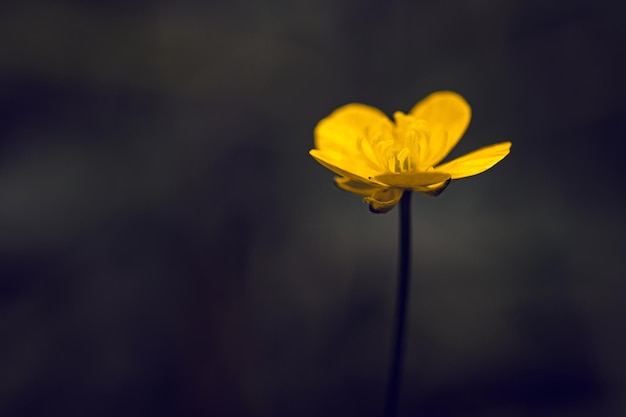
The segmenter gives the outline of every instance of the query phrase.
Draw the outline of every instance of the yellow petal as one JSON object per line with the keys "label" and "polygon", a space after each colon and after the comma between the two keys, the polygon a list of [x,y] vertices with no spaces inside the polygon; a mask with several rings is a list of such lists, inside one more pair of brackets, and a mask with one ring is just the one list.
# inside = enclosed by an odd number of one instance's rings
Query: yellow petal
{"label": "yellow petal", "polygon": [[431,171],[429,172],[406,173],[392,174],[385,174],[376,176],[374,179],[379,182],[386,185],[405,189],[416,189],[420,187],[432,185],[444,182],[450,179],[450,174],[443,172],[437,172]]}
{"label": "yellow petal", "polygon": [[365,197],[371,196],[376,192],[382,189],[382,187],[375,185],[367,184],[343,177],[336,177],[335,182],[338,187],[346,191]]}
{"label": "yellow petal", "polygon": [[367,166],[357,159],[344,158],[330,152],[325,152],[314,149],[308,152],[318,162],[322,165],[340,176],[362,183],[381,186],[376,181],[368,178],[373,178],[378,173]]}
{"label": "yellow petal", "polygon": [[402,196],[403,191],[399,189],[391,188],[386,188],[375,192],[371,197],[367,197],[363,200],[369,204],[369,208],[371,212],[378,213],[385,213],[391,210],[400,200]]}
{"label": "yellow petal", "polygon": [[505,142],[484,147],[441,165],[434,168],[438,172],[444,172],[449,174],[453,179],[457,179],[476,175],[489,169],[509,154],[511,145],[511,142]]}
{"label": "yellow petal", "polygon": [[428,196],[434,197],[440,195],[447,187],[451,182],[452,178],[450,178],[443,182],[437,184],[420,187],[416,187],[412,189],[419,192]]}
{"label": "yellow petal", "polygon": [[436,92],[428,96],[415,105],[409,114],[419,119],[427,121],[432,131],[431,137],[429,141],[425,146],[428,150],[428,157],[423,162],[433,166],[447,156],[450,151],[454,148],[464,133],[468,126],[471,118],[471,108],[464,98],[454,92],[446,91]]}
{"label": "yellow petal", "polygon": [[391,135],[392,124],[388,117],[378,109],[362,104],[352,103],[339,108],[318,123],[314,132],[316,148],[323,151],[331,151],[349,157],[356,157],[365,158],[366,156],[361,152],[360,143],[364,138],[379,134]]}

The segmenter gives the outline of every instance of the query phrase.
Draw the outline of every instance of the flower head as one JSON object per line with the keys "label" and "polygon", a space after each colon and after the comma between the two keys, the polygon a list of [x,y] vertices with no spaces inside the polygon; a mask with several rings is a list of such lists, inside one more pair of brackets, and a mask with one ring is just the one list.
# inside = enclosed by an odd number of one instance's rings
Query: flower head
{"label": "flower head", "polygon": [[439,195],[452,180],[472,176],[486,171],[505,157],[510,151],[511,142],[503,142],[485,147],[448,162],[440,164],[462,137],[471,119],[471,110],[467,102],[458,94],[447,91],[433,93],[415,105],[409,113],[395,112],[392,121],[378,109],[366,105],[353,103],[339,108],[318,123],[315,129],[315,148],[309,152],[318,162],[338,175],[334,180],[340,188],[362,196],[373,212],[384,213],[392,209],[399,201],[404,190],[414,190],[430,196]]}

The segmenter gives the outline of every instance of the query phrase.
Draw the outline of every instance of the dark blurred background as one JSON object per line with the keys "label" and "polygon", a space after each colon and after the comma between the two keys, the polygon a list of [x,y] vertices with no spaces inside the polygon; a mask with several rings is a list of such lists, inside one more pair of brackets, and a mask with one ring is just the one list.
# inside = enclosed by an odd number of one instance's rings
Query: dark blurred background
{"label": "dark blurred background", "polygon": [[403,416],[567,416],[622,417],[626,415],[626,298],[624,174],[626,3],[588,0],[561,2],[515,0],[367,1],[298,0],[45,2],[28,0],[0,5],[0,416],[21,416],[380,416],[389,357],[396,275],[397,209],[386,215],[372,215],[358,197],[333,188],[332,174],[308,156],[315,123],[339,106],[356,100],[387,111],[408,110],[425,95],[444,88],[462,93],[473,107],[473,123],[452,157],[504,139],[514,142],[510,156],[485,174],[453,183],[439,198],[414,195],[414,262],[410,325],[401,409]]}

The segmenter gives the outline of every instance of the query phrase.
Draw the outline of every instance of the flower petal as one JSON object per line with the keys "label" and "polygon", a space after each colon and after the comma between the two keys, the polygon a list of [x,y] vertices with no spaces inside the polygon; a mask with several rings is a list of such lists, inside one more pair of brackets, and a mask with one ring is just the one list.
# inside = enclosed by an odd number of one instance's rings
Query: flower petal
{"label": "flower petal", "polygon": [[471,118],[471,108],[464,98],[457,94],[449,91],[442,91],[433,93],[422,100],[415,105],[409,114],[419,119],[427,121],[432,131],[431,137],[428,144],[423,147],[428,150],[428,157],[422,163],[433,166],[447,156],[450,151],[454,148],[464,133],[468,126]]}
{"label": "flower petal", "polygon": [[375,192],[371,197],[367,197],[363,200],[369,204],[369,209],[374,213],[385,213],[391,210],[400,200],[402,196],[403,190],[398,189],[394,188],[386,188]]}
{"label": "flower petal", "polygon": [[335,184],[340,188],[346,191],[359,195],[366,197],[370,197],[376,192],[382,189],[383,187],[376,185],[367,184],[343,177],[335,177]]}
{"label": "flower petal", "polygon": [[434,168],[438,172],[444,172],[449,174],[453,179],[457,179],[476,175],[489,169],[509,154],[511,145],[511,142],[505,142],[484,147],[436,167]]}
{"label": "flower petal", "polygon": [[439,172],[432,171],[428,172],[406,173],[394,174],[385,174],[376,176],[374,179],[383,184],[404,189],[417,189],[420,187],[428,186],[444,182],[450,179],[450,174],[443,172]]}
{"label": "flower petal", "polygon": [[314,132],[316,148],[323,151],[331,151],[349,157],[359,156],[361,158],[365,158],[359,146],[359,141],[376,134],[380,132],[390,136],[393,125],[387,116],[379,110],[373,107],[362,104],[353,103],[338,108],[317,124]]}
{"label": "flower petal", "polygon": [[450,178],[443,182],[437,184],[421,187],[417,187],[413,189],[419,192],[428,196],[434,197],[440,195],[448,186],[451,182],[452,178]]}
{"label": "flower petal", "polygon": [[357,159],[344,158],[330,152],[324,152],[314,149],[309,151],[309,154],[318,162],[322,165],[340,176],[362,183],[380,186],[375,180],[368,179],[376,175],[377,173]]}

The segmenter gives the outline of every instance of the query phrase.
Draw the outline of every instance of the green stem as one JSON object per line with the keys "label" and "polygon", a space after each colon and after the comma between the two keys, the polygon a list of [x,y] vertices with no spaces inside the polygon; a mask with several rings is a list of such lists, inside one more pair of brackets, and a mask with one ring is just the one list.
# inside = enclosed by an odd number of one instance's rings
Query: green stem
{"label": "green stem", "polygon": [[397,416],[398,401],[400,390],[401,374],[403,358],[406,322],[406,316],[408,303],[411,251],[411,225],[410,206],[411,190],[406,190],[403,194],[400,201],[400,214],[399,229],[400,241],[399,268],[398,298],[396,308],[393,350],[387,390],[387,396],[385,406],[385,417],[393,417]]}

